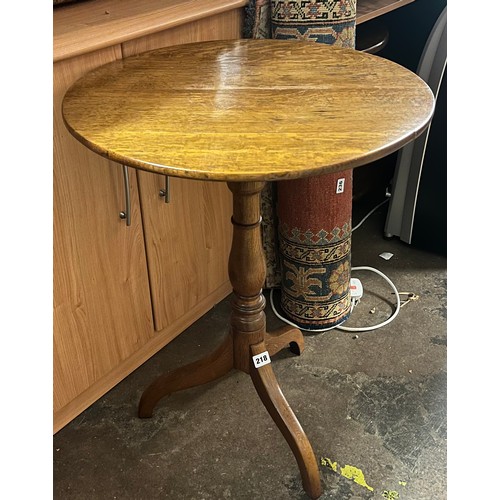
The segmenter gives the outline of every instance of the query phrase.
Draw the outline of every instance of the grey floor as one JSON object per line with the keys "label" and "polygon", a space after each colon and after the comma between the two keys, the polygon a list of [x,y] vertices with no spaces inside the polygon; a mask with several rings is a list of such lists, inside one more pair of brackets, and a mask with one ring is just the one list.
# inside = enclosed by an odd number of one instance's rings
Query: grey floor
{"label": "grey floor", "polygon": [[[320,499],[353,500],[368,499],[445,500],[447,487],[447,394],[446,287],[447,269],[445,256],[383,238],[383,226],[388,204],[383,205],[352,235],[352,266],[374,266],[391,279],[399,291],[416,293],[419,299],[403,307],[397,317],[385,327],[357,334],[338,330],[306,335],[306,350],[299,358],[286,349],[273,358],[274,369],[284,394],[308,436],[317,458],[324,492]],[[137,419],[137,404],[146,385],[165,370],[176,368],[211,351],[226,333],[229,304],[226,299],[54,436],[53,490],[55,499],[208,499],[269,500],[306,499],[293,455],[259,399],[248,376],[235,371],[213,383],[174,394],[159,403],[152,419]],[[353,271],[353,275],[361,279],[365,294],[346,325],[353,327],[378,324],[390,316],[395,298],[387,282],[371,271]],[[367,200],[353,206],[353,226],[380,200]],[[282,324],[268,306],[269,330]],[[382,251],[394,254],[390,261],[380,258]]]}

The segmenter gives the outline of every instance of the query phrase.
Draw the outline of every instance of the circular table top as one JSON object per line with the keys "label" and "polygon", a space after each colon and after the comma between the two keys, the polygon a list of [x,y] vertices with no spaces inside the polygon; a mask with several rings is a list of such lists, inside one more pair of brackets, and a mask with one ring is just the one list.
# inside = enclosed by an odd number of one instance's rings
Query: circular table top
{"label": "circular table top", "polygon": [[294,41],[245,39],[228,41],[202,42],[163,48],[109,63],[85,75],[69,89],[63,101],[63,116],[70,133],[96,153],[128,166],[173,176],[224,181],[274,180],[299,178],[357,167],[387,155],[417,137],[429,123],[434,109],[434,97],[426,83],[415,74],[391,61],[351,49],[341,49],[325,44]]}

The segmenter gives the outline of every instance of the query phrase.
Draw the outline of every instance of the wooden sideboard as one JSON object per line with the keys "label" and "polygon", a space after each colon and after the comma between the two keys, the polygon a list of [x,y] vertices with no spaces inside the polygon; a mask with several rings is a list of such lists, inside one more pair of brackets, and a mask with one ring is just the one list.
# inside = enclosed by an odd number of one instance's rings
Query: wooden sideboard
{"label": "wooden sideboard", "polygon": [[[119,215],[127,210],[123,167],[92,153],[70,136],[63,123],[60,110],[62,98],[71,84],[90,70],[111,61],[160,47],[203,40],[240,38],[242,33],[245,0],[94,0],[54,8],[53,21],[53,57],[54,153],[53,208],[54,329],[53,360],[54,399],[53,431],[59,430],[198,319],[231,292],[227,264],[231,240],[231,196],[226,184],[170,178],[170,203],[159,194],[167,182],[164,176],[128,169],[130,223]],[[406,4],[413,0],[358,0],[358,24]]]}
{"label": "wooden sideboard", "polygon": [[53,191],[54,337],[53,354],[54,406],[53,427],[56,432],[174,338],[231,292],[227,269],[231,235],[231,195],[226,184],[170,179],[170,202],[166,203],[160,192],[167,182],[164,176],[128,169],[130,200],[130,225],[119,217],[126,207],[123,167],[88,151],[67,132],[61,117],[61,101],[68,87],[87,71],[113,60],[163,46],[204,40],[237,38],[241,36],[244,1],[147,0],[140,2],[125,0],[96,0],[60,7],[54,10],[54,84],[54,172]]}

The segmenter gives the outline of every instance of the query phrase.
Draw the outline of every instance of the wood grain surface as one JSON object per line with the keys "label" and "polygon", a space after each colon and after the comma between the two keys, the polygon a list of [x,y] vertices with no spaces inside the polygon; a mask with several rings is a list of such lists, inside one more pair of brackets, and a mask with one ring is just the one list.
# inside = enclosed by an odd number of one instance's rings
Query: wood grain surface
{"label": "wood grain surface", "polygon": [[135,171],[130,172],[132,223],[125,231],[117,214],[124,205],[123,178],[120,166],[100,158],[74,140],[65,130],[59,111],[64,94],[69,85],[88,71],[120,56],[119,48],[113,47],[55,64],[54,69],[54,106],[53,261],[53,302],[54,342],[53,346],[54,378],[54,426],[61,426],[70,420],[61,421],[59,413],[72,401],[90,388],[99,397],[111,387],[102,387],[99,382],[115,367],[125,361],[154,338],[146,259]]}
{"label": "wood grain surface", "polygon": [[53,56],[54,62],[113,45],[163,31],[201,19],[207,19],[220,13],[244,7],[247,2],[243,0],[128,0],[95,0],[75,3],[54,10],[53,21]]}
{"label": "wood grain surface", "polygon": [[70,88],[63,102],[63,114],[67,127],[76,138],[100,155],[139,169],[181,177],[227,181],[273,180],[299,178],[357,167],[387,155],[417,137],[429,123],[434,107],[433,94],[424,81],[408,70],[386,59],[353,50],[306,42],[274,40],[233,40],[195,43],[159,49],[111,63],[89,73]]}

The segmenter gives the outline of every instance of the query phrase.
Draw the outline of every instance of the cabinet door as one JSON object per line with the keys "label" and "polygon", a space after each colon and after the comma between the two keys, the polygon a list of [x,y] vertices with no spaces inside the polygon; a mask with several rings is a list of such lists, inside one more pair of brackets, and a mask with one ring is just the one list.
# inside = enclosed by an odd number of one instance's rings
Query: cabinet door
{"label": "cabinet door", "polygon": [[146,241],[155,323],[156,329],[160,331],[178,320],[186,327],[230,293],[231,289],[228,276],[228,261],[232,232],[230,220],[232,207],[231,194],[225,183],[207,182],[174,178],[170,178],[170,202],[166,204],[158,194],[165,184],[165,176],[142,172],[138,172],[143,219]]}
{"label": "cabinet door", "polygon": [[[62,121],[61,104],[65,92],[76,79],[92,69],[122,56],[118,46],[60,62],[54,65],[54,180],[53,189],[54,339],[54,427],[56,431],[102,395],[127,374],[121,365],[154,335],[148,276],[135,170],[129,168],[132,212],[130,227],[119,216],[119,212],[125,209],[124,186],[121,166],[104,159],[84,147],[68,133]],[[129,372],[136,366],[129,366]]]}
{"label": "cabinet door", "polygon": [[[165,184],[164,176],[138,171],[139,185],[150,277],[150,281],[156,330],[161,330],[175,322],[186,327],[232,291],[228,276],[228,262],[232,233],[230,220],[232,211],[232,196],[225,183],[209,182],[170,178],[171,203],[164,203],[158,194]],[[124,57],[166,46],[205,40],[239,38],[241,34],[242,10],[236,9],[121,44]]]}

